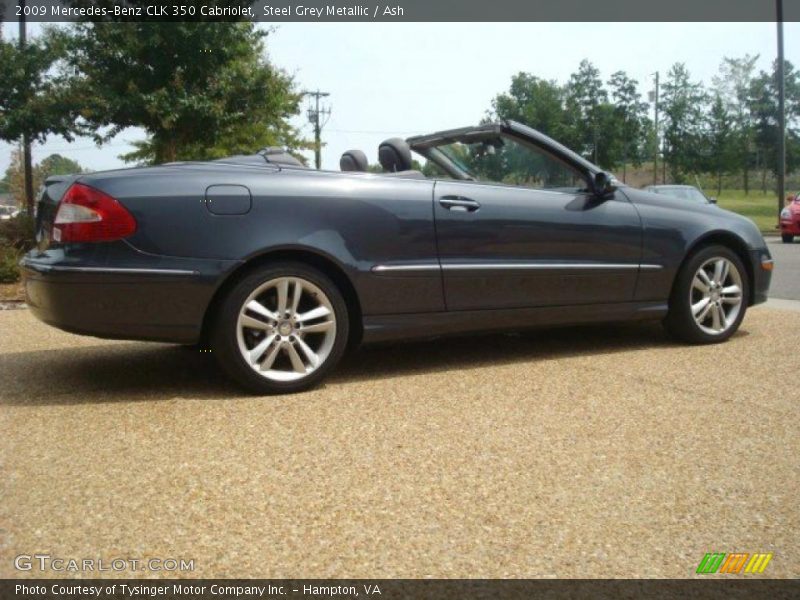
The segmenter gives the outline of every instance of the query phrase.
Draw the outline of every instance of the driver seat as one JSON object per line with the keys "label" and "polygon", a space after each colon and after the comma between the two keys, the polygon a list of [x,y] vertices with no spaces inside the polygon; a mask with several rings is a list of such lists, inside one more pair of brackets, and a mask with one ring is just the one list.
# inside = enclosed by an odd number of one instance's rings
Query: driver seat
{"label": "driver seat", "polygon": [[391,138],[379,144],[378,155],[379,161],[385,172],[384,175],[388,175],[400,177],[425,179],[425,177],[419,170],[414,170],[412,160],[410,146],[406,141],[400,138]]}

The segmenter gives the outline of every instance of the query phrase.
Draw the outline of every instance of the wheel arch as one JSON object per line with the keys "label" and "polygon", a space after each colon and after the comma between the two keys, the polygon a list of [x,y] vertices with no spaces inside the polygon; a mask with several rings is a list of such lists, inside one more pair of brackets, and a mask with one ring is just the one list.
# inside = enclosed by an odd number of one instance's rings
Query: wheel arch
{"label": "wheel arch", "polygon": [[677,271],[671,287],[670,298],[672,297],[679,274],[690,259],[701,249],[713,245],[720,245],[726,247],[735,253],[740,259],[745,267],[748,283],[748,306],[752,305],[755,291],[755,276],[751,259],[749,253],[749,247],[743,239],[731,231],[721,230],[715,230],[704,234],[691,243]]}
{"label": "wheel arch", "polygon": [[332,257],[317,250],[304,247],[284,247],[270,249],[250,257],[225,276],[215,291],[205,311],[200,334],[200,343],[206,345],[214,318],[227,292],[252,270],[275,261],[297,261],[317,269],[329,276],[344,297],[347,308],[350,325],[348,339],[348,348],[354,347],[360,343],[363,332],[362,310],[359,298],[354,285],[342,266]]}

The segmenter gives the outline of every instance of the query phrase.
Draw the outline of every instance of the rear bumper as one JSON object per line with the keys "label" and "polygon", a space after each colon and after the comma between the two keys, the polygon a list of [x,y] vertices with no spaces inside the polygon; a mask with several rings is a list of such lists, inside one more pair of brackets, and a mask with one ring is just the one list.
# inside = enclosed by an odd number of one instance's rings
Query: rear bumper
{"label": "rear bumper", "polygon": [[187,344],[196,343],[199,339],[206,310],[226,267],[219,261],[201,261],[206,264],[187,264],[186,259],[167,259],[145,255],[138,256],[136,261],[113,267],[65,255],[62,249],[43,253],[32,251],[21,260],[28,305],[32,313],[43,322],[69,332],[105,338],[158,341]]}
{"label": "rear bumper", "polygon": [[754,250],[750,252],[753,277],[753,291],[750,305],[754,305],[764,303],[768,298],[768,293],[774,264],[768,249],[764,249]]}
{"label": "rear bumper", "polygon": [[793,235],[800,236],[800,221],[796,221],[780,220],[780,229],[782,234],[789,235]]}

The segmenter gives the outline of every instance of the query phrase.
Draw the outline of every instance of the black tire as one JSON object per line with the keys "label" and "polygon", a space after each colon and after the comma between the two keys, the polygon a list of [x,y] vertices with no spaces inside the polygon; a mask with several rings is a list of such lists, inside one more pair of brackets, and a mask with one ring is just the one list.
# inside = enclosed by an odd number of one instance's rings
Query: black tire
{"label": "black tire", "polygon": [[[280,261],[261,266],[248,273],[231,288],[222,301],[213,321],[211,336],[211,348],[223,370],[233,379],[247,389],[258,394],[278,394],[299,392],[315,386],[334,368],[341,358],[347,346],[349,330],[348,310],[343,297],[336,285],[324,273],[301,262]],[[294,381],[279,381],[268,378],[256,370],[244,357],[239,345],[238,323],[240,311],[250,295],[266,283],[282,277],[301,279],[317,287],[327,298],[335,316],[335,330],[333,343],[326,358],[311,372]],[[277,326],[273,331],[278,332]]]}
{"label": "black tire", "polygon": [[782,234],[781,237],[783,243],[793,243],[794,237],[794,235],[788,234]]}
{"label": "black tire", "polygon": [[[688,258],[677,275],[669,303],[669,311],[664,323],[667,330],[674,338],[687,343],[696,344],[720,343],[728,339],[736,332],[744,317],[749,301],[749,281],[747,271],[738,255],[727,247],[719,245],[702,247]],[[692,313],[692,293],[693,281],[701,266],[715,258],[725,258],[736,268],[741,279],[741,302],[738,313],[725,330],[718,333],[710,333],[702,329]]]}

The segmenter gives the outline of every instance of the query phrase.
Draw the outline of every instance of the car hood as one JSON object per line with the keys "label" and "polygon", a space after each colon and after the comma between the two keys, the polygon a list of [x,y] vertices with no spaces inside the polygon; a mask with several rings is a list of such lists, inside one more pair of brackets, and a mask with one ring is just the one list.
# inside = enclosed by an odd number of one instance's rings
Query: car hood
{"label": "car hood", "polygon": [[[752,220],[711,203],[705,204],[695,203],[682,199],[654,193],[621,185],[620,189],[634,205],[655,207],[669,210],[675,217],[677,212],[683,220],[704,223],[706,231],[726,231],[735,233],[746,242],[749,247],[753,249],[765,248],[766,244],[760,231]],[[641,213],[650,211],[639,211]]]}

